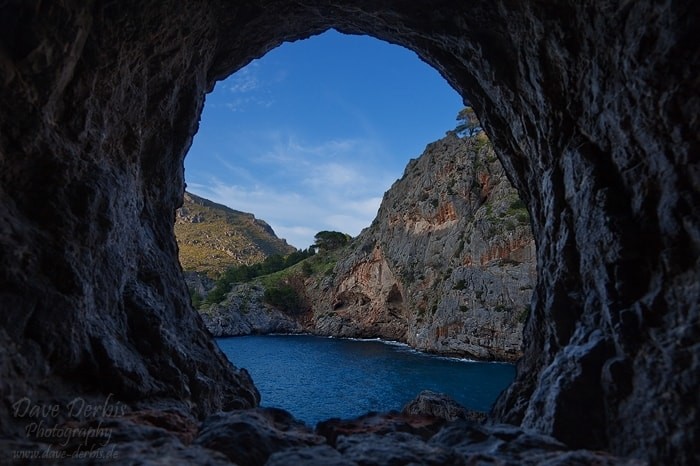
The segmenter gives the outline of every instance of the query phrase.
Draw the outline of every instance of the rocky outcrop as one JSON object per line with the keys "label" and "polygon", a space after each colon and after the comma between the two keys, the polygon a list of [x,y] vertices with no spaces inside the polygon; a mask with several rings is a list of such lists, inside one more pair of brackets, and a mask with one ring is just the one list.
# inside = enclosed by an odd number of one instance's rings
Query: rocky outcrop
{"label": "rocky outcrop", "polygon": [[294,419],[288,412],[274,408],[259,408],[254,410],[215,414],[206,419],[202,424],[194,444],[219,452],[223,453],[231,463],[243,466],[255,466],[265,464],[271,454],[288,448],[314,446],[325,443],[325,438],[315,434],[304,424]]}
{"label": "rocky outcrop", "polygon": [[254,334],[285,333],[297,333],[303,330],[302,322],[294,316],[289,315],[269,305],[264,302],[264,288],[256,284],[241,284],[235,285],[222,303],[201,307],[200,313],[208,330],[216,337],[227,336],[236,336]]}
{"label": "rocky outcrop", "polygon": [[454,421],[458,419],[466,419],[478,422],[482,422],[486,419],[487,413],[467,409],[445,394],[424,390],[416,398],[405,405],[402,410],[402,414],[430,416],[435,417],[449,421]]}
{"label": "rocky outcrop", "polygon": [[[700,340],[700,174],[699,162],[700,53],[693,37],[700,17],[697,1],[561,2],[482,0],[456,2],[253,0],[247,2],[150,0],[126,2],[94,1],[2,2],[0,44],[0,334],[0,426],[4,442],[29,443],[22,427],[30,421],[12,416],[10,404],[24,396],[52,402],[87,395],[105,398],[111,393],[131,406],[177,406],[202,416],[220,409],[257,405],[252,382],[223,357],[192,307],[178,261],[172,223],[184,189],[182,160],[195,132],[206,92],[220,80],[284,41],[308,37],[332,27],[348,33],[367,34],[408,48],[433,67],[475,108],[509,177],[530,210],[537,252],[538,274],[516,379],[494,408],[493,419],[522,426],[489,431],[458,424],[434,443],[467,452],[475,435],[509,455],[513,448],[532,459],[541,451],[543,463],[560,444],[553,441],[532,442],[531,429],[574,447],[601,449],[662,464],[697,464]],[[370,438],[344,450],[354,452],[387,445],[386,441]],[[571,460],[597,456],[589,451],[568,453]],[[180,450],[160,446],[160,453],[175,455]],[[124,452],[141,460],[138,449]]]}
{"label": "rocky outcrop", "polygon": [[210,291],[214,288],[215,284],[214,280],[213,280],[202,273],[191,271],[184,271],[183,273],[186,284],[191,294],[195,293],[203,298],[207,296]]}
{"label": "rocky outcrop", "polygon": [[331,279],[312,280],[308,291],[314,309],[313,332],[327,335],[351,337],[377,337],[403,341],[420,350],[481,359],[514,360],[520,356],[523,324],[528,313],[536,276],[535,249],[527,210],[508,180],[486,137],[460,138],[450,132],[445,138],[429,145],[423,155],[409,163],[402,178],[386,192],[374,223],[359,235],[335,268]]}

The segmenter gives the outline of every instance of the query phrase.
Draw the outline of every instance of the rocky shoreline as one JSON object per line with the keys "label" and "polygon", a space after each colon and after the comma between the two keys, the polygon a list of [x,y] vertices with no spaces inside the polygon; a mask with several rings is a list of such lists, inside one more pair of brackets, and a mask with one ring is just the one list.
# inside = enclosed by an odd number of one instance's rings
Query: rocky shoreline
{"label": "rocky shoreline", "polygon": [[[306,327],[304,323],[309,322],[309,318],[297,320],[271,306],[258,302],[265,310],[251,311],[245,314],[224,305],[215,307],[200,313],[206,327],[215,338],[220,338],[256,335],[304,335],[331,338],[370,341],[377,341],[387,344],[400,344],[422,353],[443,357],[485,362],[502,362],[513,363],[513,360],[505,359],[501,360],[492,358],[482,359],[474,356],[473,353],[451,350],[440,352],[434,350],[418,348],[405,341],[383,338],[379,336],[352,336],[324,333],[315,328]],[[233,297],[227,301],[233,301],[237,298]]]}

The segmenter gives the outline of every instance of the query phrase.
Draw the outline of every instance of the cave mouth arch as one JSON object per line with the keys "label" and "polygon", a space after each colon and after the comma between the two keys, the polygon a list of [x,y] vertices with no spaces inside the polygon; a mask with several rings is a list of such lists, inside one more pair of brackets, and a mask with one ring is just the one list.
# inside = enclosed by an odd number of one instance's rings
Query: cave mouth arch
{"label": "cave mouth arch", "polygon": [[[0,171],[3,229],[0,237],[2,312],[1,347],[22,350],[2,353],[2,392],[69,396],[77,391],[117,394],[123,401],[170,400],[197,414],[257,404],[257,393],[244,372],[231,369],[193,314],[178,264],[171,222],[184,187],[182,161],[196,128],[205,92],[219,80],[284,41],[307,37],[332,27],[344,33],[365,34],[409,48],[438,71],[462,95],[468,95],[513,182],[532,213],[540,271],[517,379],[496,405],[493,418],[549,433],[575,447],[600,448],[661,463],[691,463],[698,442],[696,429],[700,371],[688,362],[697,361],[699,288],[699,172],[697,161],[699,54],[692,35],[700,16],[695,2],[688,0],[667,4],[648,0],[608,4],[598,10],[571,0],[553,6],[540,2],[417,2],[351,0],[340,5],[319,0],[230,2],[203,0],[199,2],[156,1],[132,3],[16,2],[3,5]],[[5,402],[0,409],[6,431],[18,423]]]}
{"label": "cave mouth arch", "polygon": [[189,192],[253,214],[269,223],[276,234],[302,250],[314,243],[314,234],[323,230],[340,231],[354,236],[371,224],[384,192],[401,176],[410,158],[422,153],[426,145],[441,138],[457,124],[455,118],[462,107],[462,99],[439,74],[407,49],[366,36],[349,36],[330,30],[322,34],[291,43],[285,42],[221,81],[206,96],[198,130],[185,158],[185,180]]}

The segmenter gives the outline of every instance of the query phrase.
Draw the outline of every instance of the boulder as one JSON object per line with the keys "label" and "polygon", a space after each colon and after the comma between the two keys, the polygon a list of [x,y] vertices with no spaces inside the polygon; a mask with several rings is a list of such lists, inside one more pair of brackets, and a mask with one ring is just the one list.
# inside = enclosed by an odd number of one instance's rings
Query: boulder
{"label": "boulder", "polygon": [[412,400],[403,407],[402,414],[415,415],[431,416],[443,419],[447,421],[453,421],[459,419],[466,419],[478,422],[482,422],[486,419],[487,413],[467,409],[445,394],[424,390],[416,398]]}

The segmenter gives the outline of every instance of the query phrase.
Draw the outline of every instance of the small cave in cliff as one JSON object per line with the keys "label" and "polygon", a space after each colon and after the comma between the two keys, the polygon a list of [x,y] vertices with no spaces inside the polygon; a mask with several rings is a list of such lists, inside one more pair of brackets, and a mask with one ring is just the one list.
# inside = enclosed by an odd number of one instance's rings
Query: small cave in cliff
{"label": "small cave in cliff", "polygon": [[387,303],[396,306],[400,306],[403,301],[403,297],[397,285],[393,285],[386,298]]}
{"label": "small cave in cliff", "polygon": [[[667,3],[649,0],[592,6],[571,0],[553,5],[530,1],[419,4],[391,0],[223,2],[218,0],[98,2],[4,2],[0,8],[0,80],[0,255],[4,266],[0,272],[0,411],[3,451],[43,450],[51,440],[26,436],[32,413],[88,428],[98,410],[71,419],[67,404],[78,399],[91,406],[127,405],[131,412],[101,410],[125,440],[114,446],[123,459],[212,461],[208,448],[251,464],[290,464],[297,450],[332,460],[361,460],[363,444],[385,452],[411,441],[414,463],[430,457],[468,462],[478,436],[498,442],[512,438],[501,454],[485,447],[477,455],[492,455],[489,459],[533,463],[540,451],[512,432],[538,432],[545,450],[600,461],[616,461],[603,452],[564,452],[564,444],[662,464],[697,464],[699,388],[698,353],[700,302],[700,169],[698,165],[700,58],[694,32],[700,17],[697,1],[685,0]],[[430,445],[404,432],[353,438],[329,433],[325,438],[306,431],[282,413],[257,408],[260,398],[248,374],[229,365],[193,311],[178,261],[172,223],[184,189],[182,160],[196,130],[205,95],[217,82],[282,42],[311,36],[332,28],[351,34],[365,34],[412,49],[474,106],[509,177],[532,214],[539,274],[516,380],[500,398],[490,416],[492,427],[447,426]],[[237,447],[235,430],[243,424],[259,441],[254,449]],[[72,454],[82,447],[69,442],[62,450]],[[36,409],[20,411],[25,396]]]}

